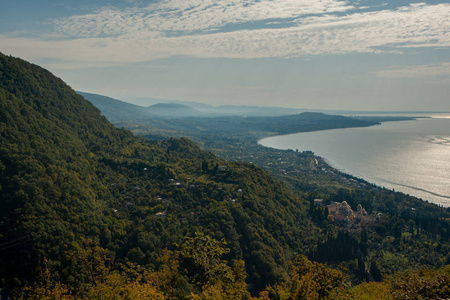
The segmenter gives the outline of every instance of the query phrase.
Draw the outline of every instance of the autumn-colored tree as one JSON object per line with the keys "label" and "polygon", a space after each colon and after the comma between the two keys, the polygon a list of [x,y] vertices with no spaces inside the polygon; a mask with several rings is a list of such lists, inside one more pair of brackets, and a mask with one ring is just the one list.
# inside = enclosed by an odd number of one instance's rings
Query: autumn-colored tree
{"label": "autumn-colored tree", "polygon": [[245,281],[246,275],[244,262],[241,260],[236,260],[232,268],[227,265],[227,261],[219,259],[221,256],[229,252],[225,240],[218,241],[205,234],[197,232],[194,238],[187,237],[181,247],[181,255],[187,258],[192,259],[199,272],[194,279],[197,286],[202,293],[198,295],[192,294],[191,299],[251,299]]}
{"label": "autumn-colored tree", "polygon": [[80,239],[68,253],[67,257],[80,266],[81,270],[87,274],[87,282],[79,287],[70,287],[53,280],[47,259],[38,270],[39,275],[35,285],[23,288],[17,299],[49,300],[71,300],[75,299],[96,300],[138,300],[142,299],[161,300],[189,299],[196,300],[292,300],[296,299],[313,300],[328,299],[345,300],[446,299],[450,294],[450,266],[435,270],[408,271],[391,276],[383,282],[362,283],[351,289],[344,272],[326,267],[326,265],[308,260],[305,255],[300,255],[294,260],[289,262],[290,269],[289,280],[270,287],[265,291],[260,292],[258,297],[251,298],[247,288],[245,266],[243,260],[236,260],[231,267],[227,261],[219,259],[227,250],[225,240],[219,241],[201,233],[197,233],[194,238],[186,238],[186,242],[181,247],[181,253],[184,257],[192,259],[199,273],[194,277],[198,290],[190,286],[190,292],[180,292],[180,286],[187,283],[181,274],[179,254],[165,249],[158,260],[162,265],[156,271],[128,261],[113,265],[105,250],[94,241],[89,239]]}
{"label": "autumn-colored tree", "polygon": [[233,275],[232,276],[231,281],[224,282],[220,280],[217,281],[213,284],[209,284],[203,287],[201,294],[197,295],[192,293],[190,299],[197,300],[241,300],[250,299],[250,294],[247,289],[245,281],[246,274],[245,273],[244,263],[241,259],[237,261],[235,261],[232,271]]}
{"label": "autumn-colored tree", "polygon": [[150,281],[154,282],[158,287],[166,295],[167,299],[176,299],[182,297],[184,285],[186,284],[185,280],[181,274],[179,268],[180,262],[179,257],[179,253],[164,249],[161,256],[156,260],[161,263],[161,267],[156,271],[147,273],[146,278]]}
{"label": "autumn-colored tree", "polygon": [[69,293],[67,286],[58,282],[54,283],[51,277],[51,273],[48,267],[48,260],[44,259],[43,265],[38,269],[39,277],[36,283],[31,287],[26,287],[22,290],[18,299],[43,300],[70,300],[74,299]]}
{"label": "autumn-colored tree", "polygon": [[438,270],[431,270],[423,269],[416,271],[409,271],[397,274],[391,277],[388,281],[390,285],[394,299],[448,299],[450,296],[450,264]]}
{"label": "autumn-colored tree", "polygon": [[344,296],[340,295],[347,292],[348,284],[345,274],[343,272],[329,268],[322,264],[308,260],[305,255],[299,255],[294,261],[290,262],[290,281],[288,282],[282,283],[268,289],[273,299],[281,300],[296,299],[314,300],[319,299],[330,299],[332,294],[334,299]]}
{"label": "autumn-colored tree", "polygon": [[112,259],[107,256],[107,250],[99,246],[99,244],[91,239],[81,237],[78,242],[74,243],[72,249],[67,251],[67,259],[80,268],[79,272],[84,273],[86,278],[88,278],[86,284],[94,286],[101,283],[101,281],[112,271]]}
{"label": "autumn-colored tree", "polygon": [[73,249],[69,250],[67,256],[69,260],[81,266],[82,270],[88,274],[89,281],[80,289],[73,292],[79,298],[84,299],[121,300],[134,300],[145,299],[160,300],[171,299],[164,295],[165,290],[161,289],[161,284],[154,278],[159,278],[157,272],[143,267],[135,263],[128,261],[117,264],[113,267],[112,259],[108,257],[107,250],[99,246],[98,243],[90,239],[81,238],[78,242],[73,245]]}
{"label": "autumn-colored tree", "polygon": [[117,300],[142,300],[146,299],[155,300],[163,300],[167,299],[164,295],[162,291],[158,290],[157,286],[151,282],[142,282],[135,280],[130,282],[127,277],[117,272],[114,272],[107,275],[102,281],[102,282],[90,288],[84,298],[86,299]]}
{"label": "autumn-colored tree", "polygon": [[354,299],[367,300],[392,300],[394,299],[391,293],[390,287],[387,283],[375,282],[370,282],[368,283],[362,283],[358,285],[352,289],[350,291]]}
{"label": "autumn-colored tree", "polygon": [[196,231],[195,237],[186,237],[184,243],[180,246],[181,250],[181,255],[193,261],[199,273],[194,278],[196,284],[201,291],[205,285],[213,285],[218,281],[226,282],[232,280],[232,272],[226,261],[219,258],[230,251],[225,247],[227,242],[223,239],[218,241],[205,234]]}

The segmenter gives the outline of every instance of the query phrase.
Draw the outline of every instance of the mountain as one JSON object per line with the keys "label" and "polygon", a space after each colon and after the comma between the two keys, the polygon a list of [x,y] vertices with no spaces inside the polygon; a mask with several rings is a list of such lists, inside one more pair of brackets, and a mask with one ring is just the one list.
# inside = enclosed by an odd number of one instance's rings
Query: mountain
{"label": "mountain", "polygon": [[[276,178],[284,178],[282,183],[260,168],[242,161],[230,162],[200,148],[187,138],[152,141],[135,136],[128,130],[115,128],[96,107],[47,70],[20,59],[0,54],[0,254],[0,294],[15,293],[11,298],[21,299],[24,292],[35,286],[36,299],[50,299],[49,288],[60,294],[98,292],[89,299],[98,299],[108,292],[115,299],[123,295],[115,288],[128,283],[131,292],[137,283],[150,291],[163,281],[165,296],[180,292],[180,300],[189,296],[198,300],[203,291],[215,295],[238,282],[243,286],[246,275],[249,290],[255,295],[270,285],[269,293],[282,295],[323,292],[326,296],[331,290],[345,286],[345,275],[299,256],[289,263],[299,252],[335,266],[343,263],[356,281],[380,280],[382,275],[409,268],[439,268],[450,262],[450,211],[406,195],[377,187],[334,170],[310,153],[262,149],[230,136],[227,131],[211,138],[236,147],[234,154],[242,153],[243,147],[252,152],[252,160],[264,161],[279,173]],[[436,299],[448,295],[448,287],[442,287],[442,282],[448,282],[450,268],[437,272],[421,271],[397,277],[396,282],[388,283],[396,294],[422,290]],[[294,129],[277,121],[267,122],[266,118],[233,117],[237,127],[266,125],[280,131],[354,125],[357,120],[336,116],[306,113],[287,118],[304,125]],[[228,286],[211,285],[204,291],[198,284],[206,275],[210,279],[217,275],[227,280]],[[363,211],[361,204],[369,213],[367,229],[356,230],[350,222],[363,222],[353,214]],[[328,203],[349,216],[330,214]]]}
{"label": "mountain", "polygon": [[163,116],[168,117],[189,117],[198,115],[202,114],[199,111],[189,106],[181,104],[171,103],[157,103],[159,104],[155,104],[148,107],[149,112],[153,115]]}
{"label": "mountain", "polygon": [[[37,280],[40,267],[44,265],[49,269],[52,281],[80,287],[89,277],[89,269],[67,255],[94,243],[106,250],[108,257],[117,261],[129,261],[146,267],[157,266],[163,248],[176,249],[186,236],[194,236],[195,231],[204,232],[218,240],[225,238],[230,249],[227,259],[244,259],[250,287],[256,292],[286,276],[286,260],[295,252],[304,251],[315,241],[308,236],[306,222],[306,203],[261,169],[249,164],[228,162],[200,149],[188,139],[173,139],[156,142],[144,140],[123,129],[117,129],[103,116],[97,108],[48,71],[20,59],[0,54],[0,250],[3,258],[0,262],[0,283],[8,288],[20,288]],[[98,97],[99,102],[112,100]]]}
{"label": "mountain", "polygon": [[[393,116],[393,120],[399,120],[397,116],[412,116],[442,113],[433,111],[426,112],[412,111],[367,111],[345,110],[307,109],[300,109],[280,107],[247,106],[243,105],[224,105],[214,106],[192,101],[172,100],[149,98],[128,98],[127,102],[100,95],[82,92],[77,92],[93,103],[97,107],[113,122],[131,118],[162,117],[166,118],[172,116],[164,111],[161,114],[157,111],[147,113],[146,107],[157,105],[164,107],[164,105],[174,106],[175,104],[184,106],[188,109],[184,115],[181,110],[174,117],[178,118],[195,116],[210,117],[280,117],[299,114],[306,112],[320,113],[330,115],[366,116],[366,120],[370,120],[368,116],[375,116],[376,119],[381,120],[383,119],[378,115]],[[387,118],[383,121],[389,121]]]}
{"label": "mountain", "polygon": [[148,117],[150,113],[147,113],[146,109],[140,106],[121,101],[116,99],[96,94],[88,93],[77,91],[77,93],[87,99],[105,115],[111,121],[116,121],[126,119],[130,119]]}
{"label": "mountain", "polygon": [[97,94],[86,93],[78,91],[77,93],[81,95],[93,104],[112,122],[119,121],[132,120],[144,118],[146,119],[163,118],[174,118],[189,117],[198,115],[201,113],[193,108],[184,104],[168,103],[160,103],[154,104],[148,107],[144,107]]}
{"label": "mountain", "polygon": [[148,107],[142,107],[100,95],[78,92],[91,102],[116,126],[127,128],[147,137],[158,138],[170,136],[187,136],[211,134],[218,134],[239,135],[251,133],[257,138],[277,134],[284,134],[317,130],[377,125],[382,118],[352,118],[315,112],[305,112],[294,114],[295,110],[275,107],[269,108],[250,106],[222,106],[206,111],[199,110],[187,105],[176,103],[158,103]]}
{"label": "mountain", "polygon": [[146,107],[156,104],[161,103],[165,104],[170,103],[180,104],[189,106],[197,110],[206,112],[214,109],[214,106],[198,102],[193,101],[173,100],[150,98],[139,97],[137,98],[126,98],[125,101],[131,103],[141,106]]}
{"label": "mountain", "polygon": [[216,114],[226,116],[260,116],[271,117],[297,114],[307,111],[303,109],[288,108],[280,107],[273,107],[251,106],[247,106],[243,105],[239,106],[235,105],[222,105],[215,107]]}
{"label": "mountain", "polygon": [[[148,116],[144,111],[142,107],[153,107],[157,105],[155,108],[170,108],[180,107],[180,111],[174,117],[184,117],[197,116],[210,117],[239,116],[243,117],[250,116],[282,116],[300,113],[306,111],[303,109],[297,109],[277,107],[246,106],[230,105],[226,105],[214,106],[192,101],[169,100],[150,98],[130,98],[127,102],[100,95],[77,91],[96,106],[106,115],[111,116],[110,120],[116,120],[116,113],[121,113],[117,108],[123,107],[124,111],[121,119],[128,117],[129,113],[136,113],[135,117],[139,117],[143,114]],[[164,109],[160,114],[158,109],[154,111],[150,111],[150,115],[157,116],[171,116]],[[183,113],[182,106],[188,109],[184,115]],[[136,112],[134,108],[140,108],[141,112]]]}

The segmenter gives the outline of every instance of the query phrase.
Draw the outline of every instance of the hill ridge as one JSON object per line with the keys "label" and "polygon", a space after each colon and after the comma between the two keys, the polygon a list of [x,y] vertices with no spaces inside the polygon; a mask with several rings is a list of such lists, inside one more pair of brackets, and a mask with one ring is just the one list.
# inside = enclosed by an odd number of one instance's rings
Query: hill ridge
{"label": "hill ridge", "polygon": [[[9,287],[20,287],[37,279],[37,269],[47,260],[54,280],[78,285],[83,283],[83,270],[66,256],[81,238],[95,240],[117,259],[127,259],[143,265],[157,264],[156,259],[164,248],[174,248],[176,243],[200,230],[210,234],[217,239],[226,238],[230,248],[229,259],[244,259],[254,290],[262,290],[266,284],[275,282],[285,275],[284,263],[294,249],[300,249],[305,203],[261,169],[244,163],[239,164],[225,161],[208,152],[203,151],[188,139],[171,139],[158,142],[147,141],[133,135],[127,130],[114,128],[98,109],[45,69],[18,59],[0,54],[0,186],[1,190],[0,213],[0,246],[11,243],[12,247],[2,250],[2,254],[10,259],[0,261],[0,280]],[[13,243],[20,238],[25,238],[24,243]]]}

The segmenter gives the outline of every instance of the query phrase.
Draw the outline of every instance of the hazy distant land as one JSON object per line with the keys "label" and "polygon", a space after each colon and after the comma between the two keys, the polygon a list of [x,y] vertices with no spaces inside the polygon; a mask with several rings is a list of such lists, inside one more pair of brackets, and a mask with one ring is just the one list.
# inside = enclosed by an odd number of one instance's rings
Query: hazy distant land
{"label": "hazy distant land", "polygon": [[[287,109],[276,107],[220,106],[216,107],[195,102],[173,101],[154,99],[138,99],[141,105],[152,104],[145,107],[121,101],[100,95],[88,94],[79,92],[95,105],[117,126],[122,126],[150,139],[160,139],[172,136],[187,136],[195,141],[205,148],[232,160],[240,156],[245,157],[243,151],[232,146],[238,139],[248,144],[254,145],[259,139],[273,136],[342,128],[352,128],[379,125],[383,122],[404,121],[427,118],[437,112],[351,111],[325,111],[321,110],[314,112],[297,109]],[[246,160],[265,167],[264,162],[260,162],[249,154]],[[287,147],[292,149],[313,150],[309,145],[303,145]],[[378,184],[392,186],[392,184],[378,180],[372,180]],[[368,174],[356,173],[358,177],[373,178]],[[410,192],[427,199],[426,194]],[[259,153],[258,146],[251,146],[254,151]],[[330,131],[328,140],[334,140]],[[409,187],[418,191],[421,187]],[[273,146],[277,148],[287,148],[284,146]],[[398,183],[397,187],[407,184]],[[333,113],[331,116],[322,112]],[[356,172],[350,168],[349,172]],[[428,191],[431,196],[434,192]],[[347,116],[337,115],[339,113]],[[328,159],[327,155],[323,156]]]}
{"label": "hazy distant land", "polygon": [[[200,298],[207,292],[224,299],[249,299],[251,294],[265,297],[275,290],[288,295],[292,281],[315,278],[306,288],[318,295],[320,286],[326,285],[328,295],[329,279],[337,283],[332,289],[354,295],[351,299],[359,299],[358,284],[368,280],[383,281],[387,295],[415,291],[416,287],[404,286],[402,277],[394,272],[423,268],[443,268],[437,272],[409,273],[407,278],[420,275],[420,282],[432,287],[416,295],[435,298],[448,294],[448,288],[436,292],[435,286],[447,272],[450,232],[449,211],[405,194],[382,188],[334,169],[310,151],[280,150],[259,146],[256,141],[260,137],[292,132],[354,127],[379,128],[377,120],[310,112],[281,116],[250,116],[192,117],[146,116],[144,112],[139,119],[129,111],[122,120],[116,105],[114,125],[93,105],[48,71],[22,60],[0,54],[0,196],[0,252],[9,259],[0,260],[0,289],[2,297],[40,299],[44,296],[95,300],[100,295],[120,296],[136,299],[135,294],[185,299],[189,296]],[[197,113],[183,106],[164,103],[151,105],[151,110],[159,114],[183,110]],[[289,267],[297,264],[313,268],[305,275],[301,268],[295,275]],[[392,274],[401,288],[385,278]],[[211,275],[214,283],[201,275],[205,272]],[[135,136],[126,127],[148,138]],[[436,144],[446,143],[444,139],[435,139]],[[346,271],[337,271],[337,266],[343,266]]]}

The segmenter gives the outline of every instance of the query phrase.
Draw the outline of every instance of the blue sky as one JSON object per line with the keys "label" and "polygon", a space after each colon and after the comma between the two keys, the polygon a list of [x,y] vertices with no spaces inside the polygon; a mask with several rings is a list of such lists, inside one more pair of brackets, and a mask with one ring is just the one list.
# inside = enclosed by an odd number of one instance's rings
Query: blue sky
{"label": "blue sky", "polygon": [[450,111],[450,3],[446,1],[394,1],[362,0],[358,1],[324,0],[159,0],[146,1],[134,0],[123,1],[51,0],[1,0],[0,5],[0,52],[23,58],[47,68],[77,90],[102,94],[124,100],[141,97],[195,101],[216,105],[222,104],[275,106],[320,109],[390,110],[421,110]]}

